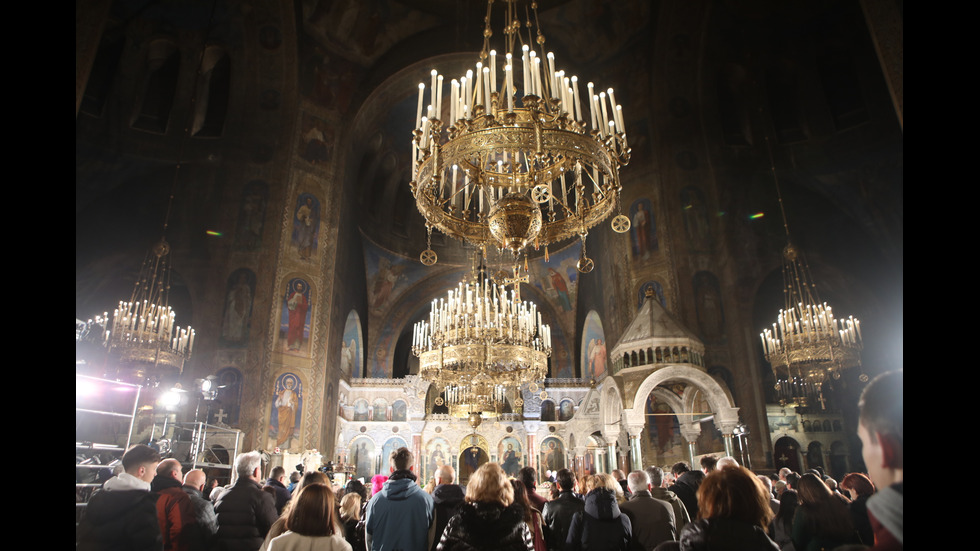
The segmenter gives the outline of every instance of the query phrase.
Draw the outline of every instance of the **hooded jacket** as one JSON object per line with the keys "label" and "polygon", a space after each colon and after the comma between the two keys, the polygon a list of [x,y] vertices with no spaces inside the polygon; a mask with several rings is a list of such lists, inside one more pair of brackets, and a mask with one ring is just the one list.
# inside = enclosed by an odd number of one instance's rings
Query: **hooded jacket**
{"label": "hooded jacket", "polygon": [[157,495],[150,493],[150,485],[134,476],[124,472],[106,482],[101,490],[95,493],[88,502],[84,517],[79,526],[79,551],[102,550],[138,551],[143,550],[162,550],[163,544],[156,509]]}
{"label": "hooded jacket", "polygon": [[565,551],[627,551],[632,535],[632,527],[630,519],[620,511],[614,492],[604,488],[596,488],[586,495],[584,512],[574,514],[565,545]]}
{"label": "hooded jacket", "polygon": [[436,548],[443,551],[534,551],[533,535],[524,520],[524,509],[516,503],[506,507],[496,503],[464,503],[460,505],[458,514],[451,518]]}
{"label": "hooded jacket", "polygon": [[416,483],[416,477],[409,471],[395,471],[385,484],[380,492],[376,493],[367,506],[365,517],[366,536],[368,547],[371,551],[428,551],[428,534],[434,518],[434,503],[432,497],[421,489]]}
{"label": "hooded jacket", "polygon": [[449,521],[457,512],[459,507],[464,501],[465,495],[463,489],[459,485],[453,484],[441,484],[436,486],[432,494],[435,510],[435,536],[429,551],[435,551],[442,535]]}
{"label": "hooded jacket", "polygon": [[704,477],[703,471],[688,471],[683,473],[676,479],[675,484],[671,485],[668,490],[674,493],[682,501],[686,508],[690,519],[694,519],[698,518],[699,509],[697,499],[697,492]]}
{"label": "hooded jacket", "polygon": [[151,491],[159,496],[156,504],[157,516],[161,529],[165,551],[190,551],[190,537],[196,528],[192,528],[196,522],[194,507],[189,495],[183,491],[181,482],[171,476],[156,475],[151,483]]}

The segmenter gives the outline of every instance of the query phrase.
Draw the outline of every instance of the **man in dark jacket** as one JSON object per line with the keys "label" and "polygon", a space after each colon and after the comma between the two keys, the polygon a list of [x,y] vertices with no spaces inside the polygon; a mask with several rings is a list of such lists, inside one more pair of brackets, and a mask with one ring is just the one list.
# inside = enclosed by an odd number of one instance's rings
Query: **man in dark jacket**
{"label": "man in dark jacket", "polygon": [[557,498],[551,501],[547,502],[542,513],[543,521],[545,525],[545,538],[549,551],[563,551],[565,543],[573,517],[576,513],[581,513],[585,508],[585,502],[573,494],[576,482],[574,474],[569,469],[560,469],[556,475],[556,482],[560,492]]}
{"label": "man in dark jacket", "polygon": [[261,545],[271,526],[277,519],[274,497],[261,489],[261,456],[256,450],[238,455],[235,461],[235,467],[238,478],[237,482],[221,494],[215,506],[218,524],[217,547],[218,551],[256,551]]}
{"label": "man in dark jacket", "polygon": [[434,551],[438,545],[444,530],[449,521],[457,512],[460,504],[464,501],[465,493],[461,486],[454,484],[455,472],[451,465],[443,465],[437,469],[434,477],[436,486],[432,494],[435,510],[434,524],[435,528],[433,540],[429,551]]}
{"label": "man in dark jacket", "polygon": [[151,483],[151,491],[159,496],[156,504],[157,516],[160,525],[165,551],[188,551],[189,546],[185,539],[185,532],[189,533],[188,528],[196,522],[192,503],[189,496],[182,490],[182,466],[177,459],[170,458],[160,462],[156,470],[156,474]]}
{"label": "man in dark jacket", "polygon": [[654,466],[650,466],[645,469],[650,481],[650,490],[651,496],[667,503],[671,508],[674,514],[675,526],[675,531],[678,537],[686,524],[691,521],[689,514],[686,507],[674,493],[662,487],[663,481],[663,471],[660,467]]}
{"label": "man in dark jacket", "polygon": [[271,487],[275,493],[275,506],[278,514],[282,513],[283,508],[290,499],[291,495],[287,489],[285,484],[286,474],[284,467],[278,466],[272,469],[270,476],[266,482],[266,486]]}
{"label": "man in dark jacket", "polygon": [[687,463],[683,461],[675,463],[672,467],[672,471],[676,478],[675,483],[667,489],[675,494],[684,504],[691,519],[697,519],[699,510],[697,500],[697,491],[705,474],[701,471],[691,471]]}
{"label": "man in dark jacket", "polygon": [[150,482],[155,474],[160,457],[158,452],[145,445],[133,445],[122,457],[123,472],[107,481],[101,490],[95,493],[87,504],[85,515],[78,528],[79,540],[78,551],[118,550],[122,551],[161,550],[163,546],[156,511],[157,495],[150,493]]}
{"label": "man in dark jacket", "polygon": [[190,527],[190,531],[184,533],[191,551],[209,551],[218,528],[217,520],[212,503],[203,496],[203,489],[206,482],[206,476],[203,470],[199,469],[190,470],[185,476],[182,489],[190,497],[194,510],[195,523]]}
{"label": "man in dark jacket", "polygon": [[663,542],[675,540],[677,535],[674,514],[669,505],[651,496],[649,476],[643,471],[633,471],[628,475],[627,480],[632,494],[628,501],[620,505],[621,512],[630,518],[632,527],[632,537],[629,547],[631,551],[651,551]]}

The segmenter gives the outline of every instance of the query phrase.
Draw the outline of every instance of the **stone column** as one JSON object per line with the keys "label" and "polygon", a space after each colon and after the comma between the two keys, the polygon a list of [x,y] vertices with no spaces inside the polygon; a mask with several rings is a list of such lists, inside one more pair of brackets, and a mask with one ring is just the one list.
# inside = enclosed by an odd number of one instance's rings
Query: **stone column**
{"label": "stone column", "polygon": [[611,442],[613,443],[607,445],[607,456],[609,463],[609,472],[619,468],[619,464],[618,457],[616,452],[616,448],[615,441]]}
{"label": "stone column", "polygon": [[422,471],[422,431],[425,425],[425,421],[410,421],[409,425],[412,431],[412,449],[414,456],[414,471],[417,475],[421,475]]}
{"label": "stone column", "polygon": [[695,461],[695,459],[697,452],[696,442],[701,432],[701,427],[699,422],[691,422],[680,425],[681,435],[687,443],[689,456],[688,459],[692,469],[697,468]]}
{"label": "stone column", "polygon": [[575,467],[576,476],[580,478],[585,474],[585,466],[584,455],[589,452],[585,446],[576,446],[573,451],[574,455],[573,463]]}
{"label": "stone column", "polygon": [[641,441],[640,437],[644,428],[644,425],[628,425],[628,431],[630,447],[630,465],[628,466],[628,470],[638,470],[643,468]]}
{"label": "stone column", "polygon": [[734,418],[726,415],[725,418],[720,418],[722,415],[716,415],[714,423],[723,436],[726,455],[734,457],[735,454],[732,440],[734,430],[738,423],[737,410]]}

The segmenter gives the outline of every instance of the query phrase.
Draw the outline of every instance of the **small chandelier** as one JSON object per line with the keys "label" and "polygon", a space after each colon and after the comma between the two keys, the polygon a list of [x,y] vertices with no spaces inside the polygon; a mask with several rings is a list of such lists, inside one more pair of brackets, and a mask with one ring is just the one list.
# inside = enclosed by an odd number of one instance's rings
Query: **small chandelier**
{"label": "small chandelier", "polygon": [[[585,253],[587,231],[607,218],[615,210],[620,213],[620,167],[629,163],[630,154],[623,123],[622,107],[616,103],[614,90],[598,91],[591,81],[582,91],[577,77],[556,69],[555,54],[543,50],[545,40],[538,24],[536,41],[540,54],[531,44],[529,19],[527,42],[521,35],[515,0],[506,0],[505,54],[490,49],[492,0],[488,1],[481,60],[461,78],[451,80],[447,95],[443,76],[433,69],[428,95],[425,83],[420,83],[413,144],[412,190],[418,209],[425,219],[430,244],[420,257],[426,266],[438,262],[431,245],[432,228],[456,239],[485,248],[488,244],[511,251],[516,257],[530,245],[536,248],[578,236],[583,244],[578,269],[585,274],[595,266]],[[618,233],[629,231],[630,218],[618,213],[611,226]],[[537,3],[531,2],[532,11],[537,22]],[[515,51],[518,38],[523,45]]]}
{"label": "small chandelier", "polygon": [[829,376],[838,380],[843,369],[861,365],[860,353],[863,347],[860,321],[852,316],[842,320],[835,317],[832,307],[820,300],[808,266],[802,254],[789,239],[788,224],[770,150],[771,168],[776,187],[788,243],[783,250],[784,307],[780,310],[775,323],[760,334],[765,358],[770,364],[776,379],[775,387],[780,403],[784,405],[792,403],[805,407],[815,399],[823,405],[822,384]]}
{"label": "small chandelier", "polygon": [[100,319],[108,322],[104,337],[104,344],[117,363],[129,366],[137,366],[137,376],[143,378],[148,375],[145,368],[151,366],[181,373],[184,361],[190,357],[196,334],[190,326],[183,328],[175,325],[176,314],[169,304],[171,246],[163,238],[150,251],[144,261],[129,301],[121,301],[109,320],[107,315]]}
{"label": "small chandelier", "polygon": [[[519,289],[520,277],[505,282],[514,284],[514,289],[507,291],[503,284],[494,284],[476,270],[467,277],[444,299],[433,300],[428,320],[419,321],[414,327],[412,351],[419,358],[421,378],[432,382],[443,395],[436,400],[437,405],[446,405],[453,417],[468,418],[474,429],[483,417],[498,417],[502,412],[508,396],[526,386],[532,392],[538,392],[538,382],[546,378],[549,358],[552,351],[551,328],[544,322],[534,303],[521,300]],[[519,391],[512,404],[519,408],[524,405]]]}

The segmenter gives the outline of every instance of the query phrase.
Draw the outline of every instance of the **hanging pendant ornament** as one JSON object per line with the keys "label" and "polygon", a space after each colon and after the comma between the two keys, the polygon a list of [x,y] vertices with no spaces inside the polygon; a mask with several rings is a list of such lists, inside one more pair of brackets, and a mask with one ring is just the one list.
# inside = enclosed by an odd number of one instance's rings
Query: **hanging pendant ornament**
{"label": "hanging pendant ornament", "polygon": [[551,197],[550,188],[544,184],[540,184],[532,188],[531,194],[533,200],[538,203],[544,203],[548,201]]}
{"label": "hanging pendant ornament", "polygon": [[427,249],[420,254],[420,260],[423,265],[427,266],[431,266],[437,263],[438,257],[435,251],[431,247],[431,240],[432,226],[427,224]]}
{"label": "hanging pendant ornament", "polygon": [[435,399],[435,405],[440,406],[441,406],[445,403],[444,399],[440,396]]}
{"label": "hanging pendant ornament", "polygon": [[631,227],[631,223],[628,217],[621,214],[613,218],[611,225],[612,229],[617,233],[624,233],[628,231]]}
{"label": "hanging pendant ornament", "polygon": [[593,260],[587,257],[586,247],[585,242],[585,234],[582,234],[582,250],[580,258],[577,263],[577,270],[581,273],[590,273],[594,268],[594,264]]}

